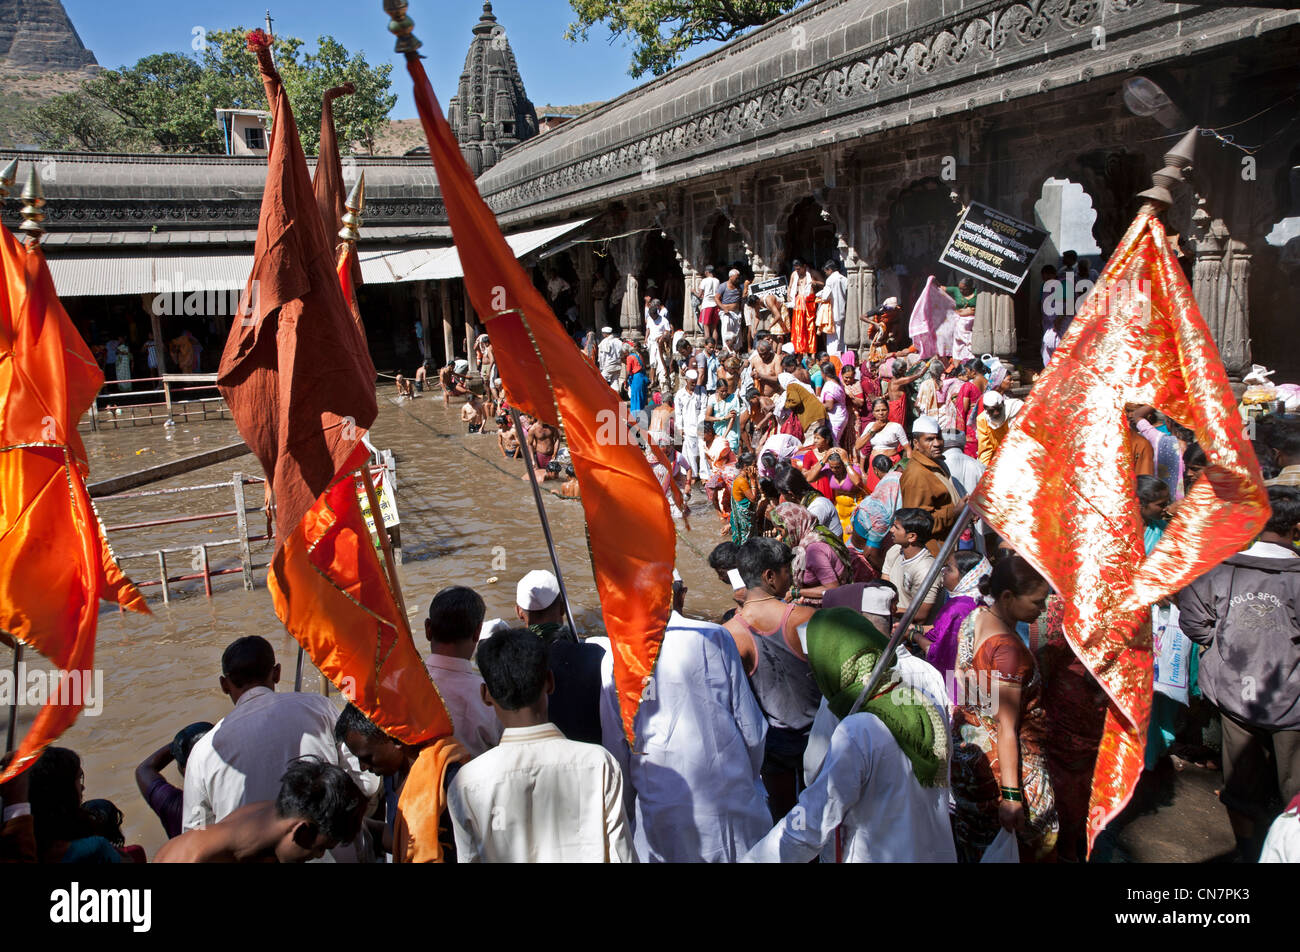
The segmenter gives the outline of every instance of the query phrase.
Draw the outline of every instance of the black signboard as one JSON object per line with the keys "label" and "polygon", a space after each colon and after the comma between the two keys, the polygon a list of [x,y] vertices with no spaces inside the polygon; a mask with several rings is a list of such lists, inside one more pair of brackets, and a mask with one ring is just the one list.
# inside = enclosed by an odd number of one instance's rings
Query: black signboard
{"label": "black signboard", "polygon": [[1031,264],[1047,236],[1044,231],[976,202],[970,202],[940,257],[939,262],[1011,294],[1017,291],[1027,274]]}
{"label": "black signboard", "polygon": [[776,277],[764,281],[751,283],[750,294],[764,297],[770,294],[775,296],[780,300],[784,301],[788,286],[788,280],[780,277]]}

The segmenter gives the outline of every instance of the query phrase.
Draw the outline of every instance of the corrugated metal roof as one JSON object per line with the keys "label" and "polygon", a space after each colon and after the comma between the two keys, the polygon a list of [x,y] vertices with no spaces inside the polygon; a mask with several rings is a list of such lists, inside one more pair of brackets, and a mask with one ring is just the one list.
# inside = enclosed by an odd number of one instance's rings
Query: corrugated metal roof
{"label": "corrugated metal roof", "polygon": [[[243,291],[253,267],[253,254],[219,255],[123,255],[101,256],[74,255],[51,257],[49,263],[56,289],[61,297],[170,293],[196,291]],[[419,249],[399,248],[364,249],[360,254],[363,279],[366,284],[387,284],[405,280],[408,274],[448,250],[444,248]]]}
{"label": "corrugated metal roof", "polygon": [[[57,293],[62,297],[237,291],[244,289],[253,266],[251,247],[247,253],[199,255],[184,253],[168,253],[162,246],[153,254],[118,255],[89,255],[91,245],[83,234],[80,241],[69,241],[62,247],[77,248],[77,252],[48,258]],[[417,280],[445,280],[464,276],[458,254],[452,245],[429,248],[390,247],[364,248],[360,253],[363,279],[366,284],[386,284]],[[509,235],[507,241],[517,257],[522,257],[591,221],[583,220]]]}
{"label": "corrugated metal roof", "polygon": [[[531,252],[588,223],[591,219],[585,218],[573,222],[522,232],[507,236],[507,242],[518,259]],[[408,275],[404,280],[444,280],[463,276],[463,270],[456,247],[449,247],[428,263]]]}

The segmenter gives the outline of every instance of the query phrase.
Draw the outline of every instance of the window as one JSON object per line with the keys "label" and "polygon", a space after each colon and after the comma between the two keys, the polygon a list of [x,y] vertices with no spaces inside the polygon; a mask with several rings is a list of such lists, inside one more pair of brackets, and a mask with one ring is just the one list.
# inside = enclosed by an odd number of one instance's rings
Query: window
{"label": "window", "polygon": [[244,136],[247,147],[254,150],[266,150],[266,145],[265,130],[260,127],[248,127],[244,129]]}

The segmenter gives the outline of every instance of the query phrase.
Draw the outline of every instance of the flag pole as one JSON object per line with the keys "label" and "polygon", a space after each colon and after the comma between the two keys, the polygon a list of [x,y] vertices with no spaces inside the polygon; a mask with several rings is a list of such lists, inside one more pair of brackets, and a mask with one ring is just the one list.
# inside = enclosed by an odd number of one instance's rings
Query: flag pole
{"label": "flag pole", "polygon": [[395,566],[395,562],[370,471],[370,461],[368,457],[362,468],[362,476],[370,506],[372,519],[377,532],[384,557],[385,568],[396,605],[400,611],[403,618],[407,618],[404,599]]}
{"label": "flag pole", "polygon": [[18,702],[19,668],[23,653],[23,643],[14,638],[13,678],[14,690],[9,707],[9,717],[6,735],[6,753],[11,752],[14,748]]}
{"label": "flag pole", "polygon": [[577,638],[577,633],[566,589],[559,565],[558,558],[535,470],[536,458],[531,456],[518,411],[512,405],[510,412],[514,425],[522,454],[525,460],[527,472],[551,560],[564,604],[566,615],[571,633]]}
{"label": "flag pole", "polygon": [[[919,595],[912,600],[891,636],[889,641],[874,669],[871,678],[865,685],[846,717],[858,712],[879,686],[892,664],[888,663],[893,656],[923,601]],[[948,558],[955,549],[961,536],[976,514],[968,503],[964,503],[952,528],[917,592],[922,593],[928,590],[938,578]]]}

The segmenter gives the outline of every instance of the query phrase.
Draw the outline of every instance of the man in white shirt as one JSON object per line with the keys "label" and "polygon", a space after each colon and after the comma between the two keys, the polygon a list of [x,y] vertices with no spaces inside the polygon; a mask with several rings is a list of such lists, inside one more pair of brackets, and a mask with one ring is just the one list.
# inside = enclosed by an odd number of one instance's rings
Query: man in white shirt
{"label": "man in white shirt", "polygon": [[[954,485],[963,497],[969,496],[973,491],[985,472],[985,465],[965,453],[966,435],[965,430],[944,430],[943,434],[944,444],[943,460],[948,470]],[[984,522],[980,520],[975,523],[974,535],[975,549],[981,553],[985,551],[984,533],[985,529]]]}
{"label": "man in white shirt", "polygon": [[[307,754],[346,769],[367,797],[374,797],[380,785],[376,777],[365,774],[349,755],[344,756],[334,738],[334,724],[339,711],[329,699],[314,693],[276,693],[281,671],[269,641],[256,635],[238,639],[223,652],[220,686],[234,704],[234,709],[194,745],[186,767],[183,800],[182,825],[185,831],[204,828],[225,818],[239,807],[259,801],[276,800],[287,765]],[[358,855],[365,855],[367,849],[358,849]]]}
{"label": "man in white shirt", "polygon": [[426,659],[426,667],[452,720],[455,738],[473,758],[497,744],[503,729],[493,710],[481,702],[482,678],[472,659],[477,646],[485,614],[485,604],[478,592],[463,586],[453,586],[440,590],[431,601],[425,624],[425,634],[432,652]]}
{"label": "man in white shirt", "polygon": [[704,450],[705,444],[700,437],[701,427],[707,427],[704,418],[708,405],[708,395],[699,383],[699,374],[697,370],[686,370],[683,386],[674,397],[674,408],[676,432],[682,436],[682,452],[690,468],[703,482],[710,478],[710,471]]}
{"label": "man in white shirt", "polygon": [[611,387],[617,390],[622,371],[624,346],[622,341],[619,337],[615,336],[611,327],[605,326],[601,330],[603,336],[598,348],[598,362],[601,374]]}
{"label": "man in white shirt", "polygon": [[848,288],[847,279],[840,271],[836,263],[832,260],[826,262],[822,269],[826,277],[825,285],[817,294],[817,301],[827,301],[831,302],[834,331],[826,336],[826,352],[830,355],[839,355],[842,351]]}
{"label": "man in white shirt", "polygon": [[686,588],[680,581],[674,583],[674,605],[654,669],[634,721],[636,753],[629,751],[613,676],[613,654],[606,654],[601,715],[604,747],[615,755],[623,769],[628,815],[635,818],[634,842],[639,860],[646,862],[734,862],[767,833],[772,824],[761,774],[767,725],[765,717],[752,692],[736,645],[728,630],[716,624],[688,619],[680,614]]}
{"label": "man in white shirt", "polygon": [[713,265],[706,265],[699,289],[700,301],[699,320],[707,339],[721,344],[720,321],[720,310],[718,296],[722,283],[715,277]]}
{"label": "man in white shirt", "polygon": [[655,376],[655,382],[662,386],[667,374],[661,340],[668,337],[673,331],[667,310],[658,299],[646,298],[644,315],[646,327],[645,335],[649,361]]}
{"label": "man in white shirt", "polygon": [[845,606],[820,610],[807,625],[808,658],[830,714],[837,720],[823,764],[800,796],[797,806],[743,859],[755,862],[807,862],[824,850],[823,862],[956,862],[956,853],[948,813],[948,774],[951,751],[949,709],[942,677],[923,662],[905,666],[901,652],[892,661],[881,687],[892,689],[877,693],[857,714],[848,713],[882,657],[888,638],[859,612]]}
{"label": "man in white shirt", "polygon": [[622,773],[615,758],[601,746],[567,740],[547,718],[547,697],[554,685],[544,644],[528,629],[512,629],[496,633],[479,647],[478,662],[484,678],[483,701],[492,705],[505,728],[499,745],[463,766],[450,787],[448,801],[459,862],[635,862],[625,811]]}

